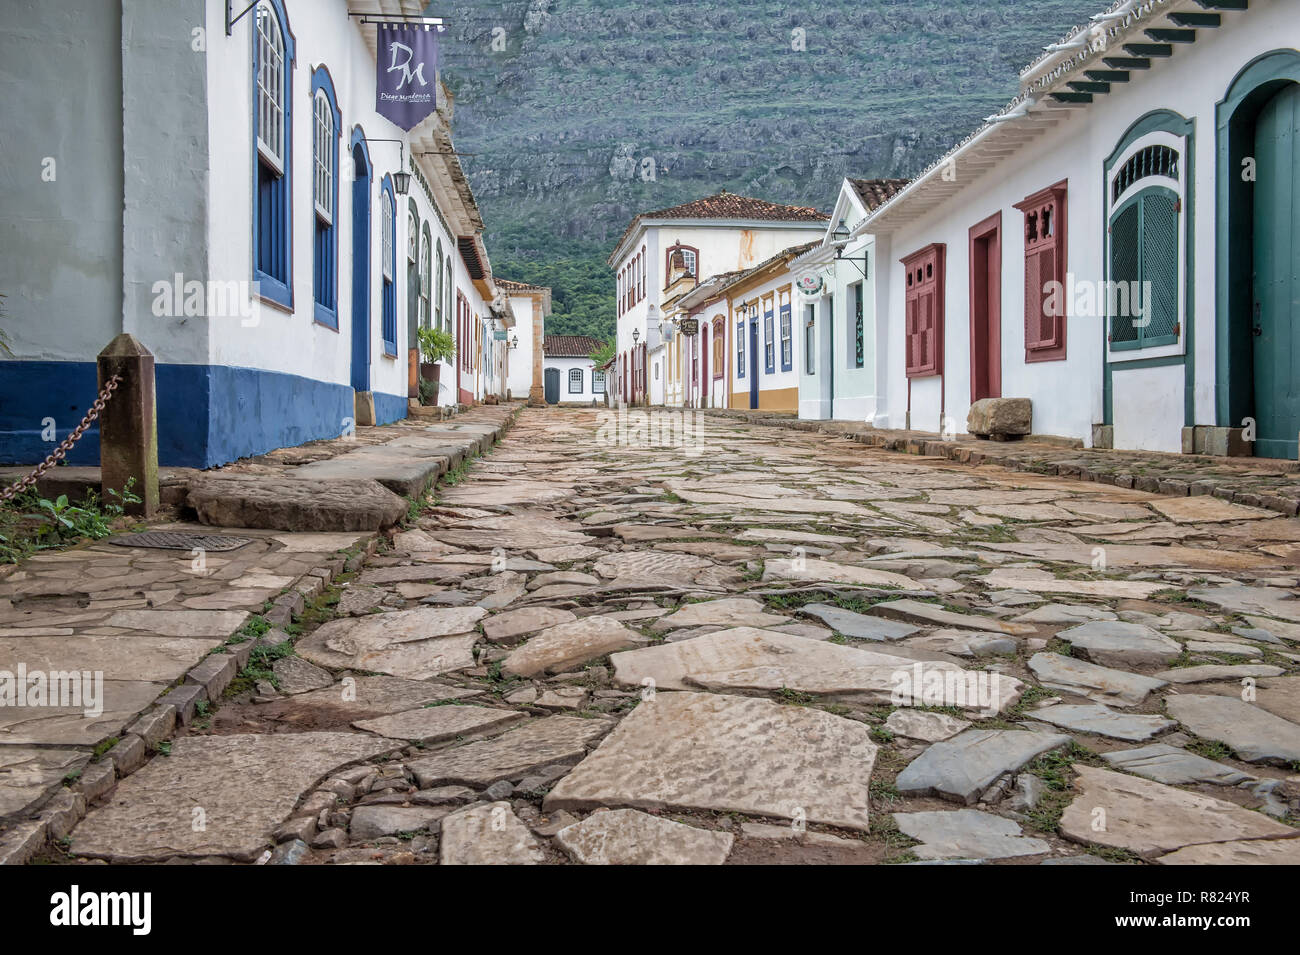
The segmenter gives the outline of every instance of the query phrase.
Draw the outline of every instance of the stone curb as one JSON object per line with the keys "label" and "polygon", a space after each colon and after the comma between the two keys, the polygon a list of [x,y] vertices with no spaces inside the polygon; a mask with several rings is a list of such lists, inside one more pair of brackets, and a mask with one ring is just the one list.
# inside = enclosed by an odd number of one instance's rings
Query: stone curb
{"label": "stone curb", "polygon": [[[199,702],[218,699],[249,660],[256,641],[249,639],[206,656],[132,722],[108,751],[85,767],[76,783],[36,804],[37,818],[12,820],[0,834],[0,865],[24,865],[36,856],[51,842],[66,838],[85,815],[92,803],[114,792],[118,781],[143,767],[158,751],[158,745],[174,737],[177,727],[191,725]],[[377,550],[380,532],[371,532],[357,553],[347,558],[333,555],[301,576],[262,616],[275,627],[287,624],[305,607],[306,600],[320,593],[341,573],[357,570]],[[475,443],[475,457],[494,447],[515,422],[523,408],[518,405],[492,432]],[[274,622],[271,616],[284,617],[283,624]]]}
{"label": "stone curb", "polygon": [[[704,414],[723,420],[740,420],[750,424],[816,432],[848,439],[873,448],[899,453],[943,458],[960,464],[1001,466],[1010,470],[1074,479],[1170,496],[1210,495],[1232,503],[1271,510],[1286,516],[1296,516],[1300,511],[1300,484],[1293,484],[1280,494],[1278,488],[1257,487],[1253,489],[1237,486],[1244,482],[1210,477],[1190,480],[1180,477],[1133,473],[1120,462],[1105,470],[1088,467],[1079,462],[1056,461],[1026,462],[1019,457],[1024,451],[1004,451],[986,450],[968,443],[913,436],[899,437],[883,433],[841,431],[814,420],[782,419],[705,409]],[[1205,456],[1193,456],[1188,459],[1189,464],[1219,461]],[[1071,449],[1055,448],[1063,453]],[[1089,451],[1101,455],[1105,451]]]}

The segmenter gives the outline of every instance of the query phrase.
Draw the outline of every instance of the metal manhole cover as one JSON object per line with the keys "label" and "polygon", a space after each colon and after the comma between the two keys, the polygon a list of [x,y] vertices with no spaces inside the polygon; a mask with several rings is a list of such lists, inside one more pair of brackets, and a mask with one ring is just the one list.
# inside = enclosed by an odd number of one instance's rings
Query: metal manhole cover
{"label": "metal manhole cover", "polygon": [[197,549],[209,552],[218,552],[235,550],[251,542],[249,538],[217,536],[167,532],[145,532],[112,537],[109,542],[121,546],[162,549],[173,549],[189,551]]}

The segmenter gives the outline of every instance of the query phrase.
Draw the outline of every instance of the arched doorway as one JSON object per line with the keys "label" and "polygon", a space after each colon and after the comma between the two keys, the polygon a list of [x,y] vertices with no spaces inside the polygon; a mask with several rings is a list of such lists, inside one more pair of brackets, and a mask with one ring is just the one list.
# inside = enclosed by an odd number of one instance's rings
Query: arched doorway
{"label": "arched doorway", "polygon": [[1242,429],[1253,419],[1257,456],[1296,459],[1300,429],[1300,52],[1281,50],[1259,57],[1239,73],[1218,109],[1218,270],[1217,415],[1220,426]]}
{"label": "arched doorway", "polygon": [[355,392],[361,393],[370,391],[370,220],[370,191],[372,171],[363,131],[358,127],[354,130],[351,142],[352,161],[354,165],[352,191],[352,308],[351,383]]}

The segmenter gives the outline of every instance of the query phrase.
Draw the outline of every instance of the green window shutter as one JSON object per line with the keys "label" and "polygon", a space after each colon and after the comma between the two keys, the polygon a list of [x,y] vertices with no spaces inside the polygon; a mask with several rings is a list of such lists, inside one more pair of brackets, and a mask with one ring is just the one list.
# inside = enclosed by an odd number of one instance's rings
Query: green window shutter
{"label": "green window shutter", "polygon": [[1151,190],[1142,195],[1142,276],[1144,293],[1150,288],[1149,321],[1141,330],[1142,347],[1173,343],[1178,341],[1178,209],[1176,196],[1166,190]]}
{"label": "green window shutter", "polygon": [[[1110,228],[1110,263],[1109,276],[1111,283],[1121,283],[1124,290],[1129,289],[1140,277],[1140,202],[1129,202],[1112,220]],[[1140,347],[1139,330],[1135,325],[1131,309],[1116,308],[1116,303],[1122,307],[1128,298],[1126,291],[1121,291],[1107,304],[1113,311],[1110,323],[1110,338],[1112,347],[1117,349]]]}

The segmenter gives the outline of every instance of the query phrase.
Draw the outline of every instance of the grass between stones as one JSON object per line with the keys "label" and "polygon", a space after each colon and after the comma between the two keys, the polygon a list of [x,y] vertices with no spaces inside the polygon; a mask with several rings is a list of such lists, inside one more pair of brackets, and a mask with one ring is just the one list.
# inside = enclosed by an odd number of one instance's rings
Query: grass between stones
{"label": "grass between stones", "polygon": [[1106,765],[1098,754],[1075,741],[1071,741],[1066,747],[1045,754],[1028,765],[1023,771],[1038,777],[1046,783],[1046,790],[1034,808],[1026,810],[1025,814],[1029,827],[1043,833],[1056,833],[1064,809],[1073,801],[1072,783],[1072,766],[1076,763],[1102,767]]}

